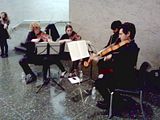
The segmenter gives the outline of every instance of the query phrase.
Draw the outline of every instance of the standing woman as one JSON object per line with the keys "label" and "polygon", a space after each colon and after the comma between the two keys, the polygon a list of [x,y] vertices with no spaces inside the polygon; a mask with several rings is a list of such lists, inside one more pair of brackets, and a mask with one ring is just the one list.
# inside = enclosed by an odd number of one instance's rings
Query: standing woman
{"label": "standing woman", "polygon": [[11,38],[10,37],[8,31],[7,31],[10,21],[6,12],[1,12],[0,17],[0,40],[1,54],[2,59],[3,58],[8,57],[8,48],[7,39]]}

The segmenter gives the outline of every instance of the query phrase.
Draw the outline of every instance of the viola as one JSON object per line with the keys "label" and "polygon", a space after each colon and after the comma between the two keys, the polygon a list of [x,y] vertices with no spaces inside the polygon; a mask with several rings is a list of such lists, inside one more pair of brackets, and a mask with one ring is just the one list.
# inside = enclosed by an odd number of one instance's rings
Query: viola
{"label": "viola", "polygon": [[73,40],[72,41],[76,40],[80,40],[81,39],[80,35],[79,35],[75,33],[74,35],[69,37],[69,39]]}
{"label": "viola", "polygon": [[[131,42],[129,40],[125,40],[125,41],[120,42],[117,44],[112,44],[106,48],[105,48],[97,53],[96,56],[98,56],[103,57],[112,52],[113,52],[123,46]],[[88,67],[91,63],[93,59],[91,57],[87,60],[89,61],[84,61],[84,67]]]}

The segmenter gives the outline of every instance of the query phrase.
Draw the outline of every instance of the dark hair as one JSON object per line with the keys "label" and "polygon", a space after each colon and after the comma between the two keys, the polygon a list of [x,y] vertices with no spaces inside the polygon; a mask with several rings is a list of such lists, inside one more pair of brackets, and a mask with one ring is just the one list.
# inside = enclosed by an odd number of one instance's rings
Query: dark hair
{"label": "dark hair", "polygon": [[124,34],[128,34],[126,33],[130,32],[130,38],[133,39],[134,39],[136,33],[136,29],[134,24],[133,23],[125,22],[126,23],[122,24],[121,28],[123,29]]}
{"label": "dark hair", "polygon": [[117,21],[113,21],[111,25],[111,29],[114,30],[117,28],[120,29],[120,28],[122,24],[120,20],[115,20]]}
{"label": "dark hair", "polygon": [[73,29],[71,25],[66,25],[65,30],[67,30],[69,28]]}
{"label": "dark hair", "polygon": [[5,17],[2,19],[6,22],[8,22],[8,25],[10,21],[6,12],[1,12],[2,15],[3,13]]}

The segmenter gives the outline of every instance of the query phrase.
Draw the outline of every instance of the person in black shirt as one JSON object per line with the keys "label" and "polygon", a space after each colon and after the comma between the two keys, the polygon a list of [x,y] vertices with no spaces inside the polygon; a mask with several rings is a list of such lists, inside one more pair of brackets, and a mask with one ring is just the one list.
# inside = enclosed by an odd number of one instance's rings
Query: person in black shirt
{"label": "person in black shirt", "polygon": [[114,43],[118,40],[119,35],[119,31],[122,23],[121,22],[120,20],[115,20],[117,21],[113,21],[111,25],[111,30],[113,31],[113,35],[111,35],[109,40],[106,46],[105,47],[105,48],[110,45]]}
{"label": "person in black shirt", "polygon": [[36,55],[35,44],[34,42],[50,42],[50,36],[49,36],[41,31],[40,28],[40,24],[36,22],[32,23],[31,26],[32,31],[30,31],[28,35],[26,40],[25,45],[27,49],[26,55],[19,61],[19,63],[23,69],[26,75],[26,82],[27,84],[32,82],[36,80],[36,76],[29,66],[28,64],[43,65],[43,79],[46,84],[49,82],[47,78],[47,72],[50,64],[55,64],[59,67],[62,72],[61,77],[63,77],[64,76],[66,72],[61,62],[60,61],[59,56],[52,56],[40,55]]}
{"label": "person in black shirt", "polygon": [[7,30],[10,22],[8,16],[6,12],[1,12],[0,19],[0,40],[1,54],[2,59],[3,58],[8,57],[8,48],[7,39],[11,38],[10,37],[9,34]]}
{"label": "person in black shirt", "polygon": [[[66,39],[70,39],[72,41],[76,41],[81,39],[81,36],[79,35],[74,31],[73,30],[72,26],[71,25],[67,25],[65,28],[65,32],[67,32],[63,35],[62,36],[60,39],[60,41]],[[77,71],[79,62],[79,60],[73,62],[69,72],[70,72],[69,77],[76,75],[77,75]],[[63,58],[65,55],[66,58],[64,59],[69,58],[70,59],[69,53],[65,52],[64,51],[65,46],[65,42],[61,42],[60,50],[60,54]]]}
{"label": "person in black shirt", "polygon": [[[103,61],[106,61],[108,65],[107,68],[100,72],[98,78],[95,82],[95,86],[96,88],[102,96],[103,97],[103,101],[98,101],[97,104],[98,107],[104,109],[108,108],[109,106],[110,93],[109,93],[108,89],[113,90],[116,88],[131,87],[134,85],[136,85],[135,72],[135,67],[137,60],[139,49],[134,39],[136,32],[135,25],[131,23],[127,22],[123,24],[122,25],[119,32],[119,39],[120,39],[119,43],[115,43],[118,45],[120,45],[117,50],[112,51],[106,55],[103,59]],[[99,64],[99,62],[100,57],[96,58],[92,57],[98,62],[97,64]],[[126,44],[121,44],[124,43]]]}
{"label": "person in black shirt", "polygon": [[[119,31],[121,27],[122,24],[120,20],[115,20],[117,21],[113,21],[111,24],[111,29],[113,32],[113,34],[111,35],[109,40],[107,44],[104,48],[106,48],[111,45],[114,44],[116,44],[116,42],[119,42],[119,38],[118,40],[119,36]],[[99,73],[100,73],[105,70],[108,66],[108,63],[106,62],[102,59],[100,59],[97,65],[98,65],[98,69]]]}

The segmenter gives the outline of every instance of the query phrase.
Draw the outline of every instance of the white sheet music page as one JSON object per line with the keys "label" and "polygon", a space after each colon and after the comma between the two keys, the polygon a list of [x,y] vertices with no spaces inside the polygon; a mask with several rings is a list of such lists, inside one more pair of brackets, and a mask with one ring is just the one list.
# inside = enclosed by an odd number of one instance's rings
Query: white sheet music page
{"label": "white sheet music page", "polygon": [[68,78],[69,81],[73,84],[81,82],[79,77],[75,76],[75,77]]}
{"label": "white sheet music page", "polygon": [[60,43],[58,42],[49,42],[50,46],[50,51],[49,49],[50,53],[51,54],[59,54],[60,47]]}
{"label": "white sheet music page", "polygon": [[40,43],[36,43],[37,53],[38,55],[42,54],[40,55],[47,54],[47,42],[38,42]]}
{"label": "white sheet music page", "polygon": [[89,57],[88,48],[85,40],[78,40],[80,41],[75,41],[69,42],[67,43],[69,51],[72,61],[74,61],[79,60],[84,58]]}

